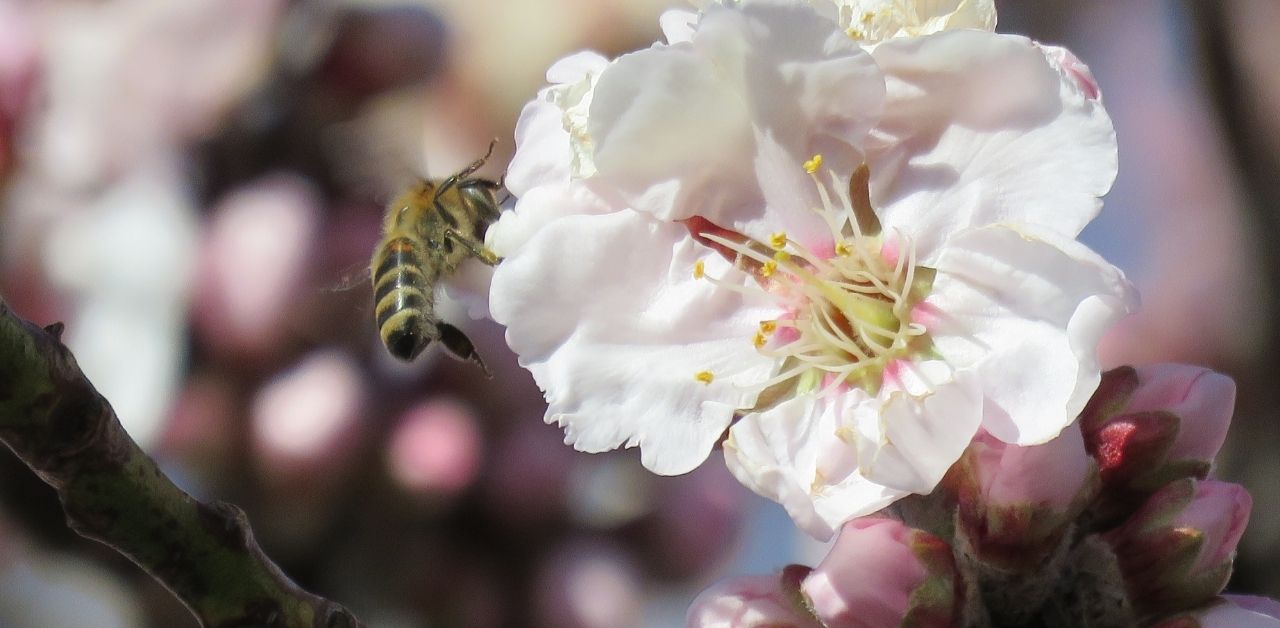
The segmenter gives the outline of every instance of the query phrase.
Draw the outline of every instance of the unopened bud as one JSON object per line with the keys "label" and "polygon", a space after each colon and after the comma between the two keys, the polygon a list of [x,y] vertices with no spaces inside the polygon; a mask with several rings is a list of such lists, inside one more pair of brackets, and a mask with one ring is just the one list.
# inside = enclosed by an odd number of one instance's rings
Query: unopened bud
{"label": "unopened bud", "polygon": [[928,533],[910,528],[896,520],[865,516],[846,523],[827,556],[804,580],[801,589],[817,617],[829,628],[905,625],[927,627],[955,626],[961,610],[961,596],[957,594],[958,578],[951,549],[944,541]]}
{"label": "unopened bud", "polygon": [[1037,565],[1058,545],[1069,526],[1095,495],[1097,487],[1097,465],[1085,449],[1079,426],[1073,423],[1056,438],[1042,445],[1022,447],[1004,442],[980,431],[948,476],[946,485],[957,501],[958,521],[974,553],[984,561],[1008,569],[1019,570]]}
{"label": "unopened bud", "polygon": [[821,628],[821,624],[803,607],[799,593],[799,583],[810,570],[805,566],[791,565],[777,575],[736,577],[724,580],[703,591],[690,606],[686,619],[686,628]]}
{"label": "unopened bud", "polygon": [[1103,524],[1118,521],[1131,513],[1132,505],[1141,503],[1148,495],[1170,482],[1183,478],[1205,478],[1224,439],[1234,405],[1235,385],[1229,377],[1203,368],[1177,364],[1161,364],[1136,368],[1125,367],[1108,372],[1080,418],[1087,449],[1099,463],[1103,495],[1095,511],[1096,518]]}
{"label": "unopened bud", "polygon": [[1132,601],[1145,612],[1173,612],[1198,607],[1219,594],[1230,576],[1236,547],[1248,521],[1252,503],[1251,497],[1241,486],[1220,481],[1184,479],[1169,484],[1156,492],[1120,527],[1103,534],[1103,539],[1113,548]]}

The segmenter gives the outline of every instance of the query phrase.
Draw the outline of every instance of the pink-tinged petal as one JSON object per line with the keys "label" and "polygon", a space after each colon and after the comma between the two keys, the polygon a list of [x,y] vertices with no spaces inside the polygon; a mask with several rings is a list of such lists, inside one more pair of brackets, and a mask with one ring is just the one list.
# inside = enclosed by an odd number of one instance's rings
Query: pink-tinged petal
{"label": "pink-tinged petal", "polygon": [[872,59],[830,23],[805,6],[754,2],[737,8],[709,7],[689,43],[653,48],[624,56],[602,74],[594,94],[590,115],[590,134],[596,146],[594,160],[599,172],[592,185],[630,206],[670,221],[697,215],[745,234],[761,237],[765,211],[809,215],[810,204],[767,211],[767,204],[794,202],[789,193],[771,194],[772,172],[784,171],[789,179],[804,180],[802,163],[819,152],[852,168],[857,145],[878,116],[884,86]]}
{"label": "pink-tinged petal", "polygon": [[1136,293],[1120,271],[1078,242],[1054,234],[998,225],[966,231],[951,238],[940,256],[933,291],[926,301],[940,313],[940,320],[928,330],[942,356],[957,369],[975,369],[980,376],[986,400],[982,427],[999,439],[1021,445],[1040,444],[1054,437],[1081,412],[1101,379],[1096,356],[1097,341],[1110,324],[1136,307]]}
{"label": "pink-tinged petal", "polygon": [[1037,46],[1045,55],[1050,64],[1057,69],[1068,82],[1068,85],[1073,85],[1077,93],[1085,99],[1097,101],[1101,99],[1101,91],[1089,67],[1066,48],[1041,44],[1037,42]]}
{"label": "pink-tinged petal", "polygon": [[871,410],[870,416],[858,419],[870,429],[859,429],[858,456],[862,475],[871,481],[898,490],[924,494],[931,492],[951,466],[961,455],[978,429],[982,419],[982,398],[980,385],[971,374],[957,373],[954,380],[936,385],[931,391],[918,396],[905,392],[891,393],[879,408],[861,407]]}
{"label": "pink-tinged petal", "polygon": [[1033,42],[1023,37],[971,31],[951,31],[928,37],[890,40],[876,47],[873,54],[885,74],[888,92],[883,116],[867,144],[872,202],[887,229],[898,229],[911,236],[925,265],[934,263],[946,236],[962,229],[1002,222],[1036,224],[1074,236],[1101,208],[1099,197],[1109,190],[1117,170],[1116,144],[1110,119],[1098,101],[1083,94],[1077,81],[1060,73]]}
{"label": "pink-tinged petal", "polygon": [[1230,377],[1202,367],[1177,364],[1160,364],[1137,367],[1138,386],[1123,413],[1128,414],[1156,411],[1165,411],[1176,415],[1179,420],[1178,436],[1167,456],[1169,461],[1188,460],[1212,461],[1225,440],[1228,427],[1234,410],[1236,386]]}
{"label": "pink-tinged petal", "polygon": [[[837,404],[824,402],[816,394],[786,400],[765,412],[748,414],[735,423],[724,445],[725,463],[738,480],[753,491],[782,505],[799,528],[818,539],[829,539],[841,523],[851,518],[874,513],[909,493],[874,483],[858,473],[857,446],[838,437],[838,417],[852,412]],[[851,391],[844,403],[855,407],[859,402]],[[861,403],[875,402],[862,395]]]}
{"label": "pink-tinged petal", "polygon": [[507,340],[544,391],[549,405],[546,419],[566,427],[566,441],[582,451],[599,452],[623,446],[640,446],[643,465],[661,475],[687,472],[702,462],[738,408],[749,407],[774,365],[751,344],[758,323],[777,313],[765,300],[718,288],[704,278],[695,277],[695,263],[703,261],[705,274],[744,286],[749,278],[691,239],[683,225],[658,222],[632,211],[608,214],[569,216],[546,224],[518,255],[503,262],[495,272],[491,305],[495,319],[508,327]]}
{"label": "pink-tinged petal", "polygon": [[820,624],[813,617],[801,612],[796,603],[798,597],[795,592],[787,589],[787,584],[781,575],[735,577],[721,581],[700,593],[690,606],[686,618],[686,628],[819,628]]}

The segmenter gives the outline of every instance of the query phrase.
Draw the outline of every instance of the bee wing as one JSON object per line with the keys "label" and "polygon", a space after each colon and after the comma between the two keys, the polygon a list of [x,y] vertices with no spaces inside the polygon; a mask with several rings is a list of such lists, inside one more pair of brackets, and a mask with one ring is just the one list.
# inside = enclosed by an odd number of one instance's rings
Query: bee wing
{"label": "bee wing", "polygon": [[370,281],[370,268],[368,264],[362,263],[358,263],[350,266],[343,270],[338,280],[321,288],[321,291],[329,293],[347,291],[359,287],[368,285]]}

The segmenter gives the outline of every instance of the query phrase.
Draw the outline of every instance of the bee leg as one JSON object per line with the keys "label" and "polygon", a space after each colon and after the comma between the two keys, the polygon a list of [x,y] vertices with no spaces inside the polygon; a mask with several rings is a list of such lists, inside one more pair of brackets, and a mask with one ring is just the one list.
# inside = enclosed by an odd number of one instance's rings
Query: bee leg
{"label": "bee leg", "polygon": [[496,265],[502,260],[497,254],[483,246],[484,245],[452,228],[445,229],[445,236],[466,249],[475,257],[486,264],[492,266]]}
{"label": "bee leg", "polygon": [[497,141],[496,137],[491,142],[485,155],[473,162],[461,171],[449,177],[443,181],[436,191],[436,197],[439,198],[448,190],[454,187],[461,181],[465,180],[481,168],[486,162],[492,154]]}
{"label": "bee leg", "polygon": [[486,377],[492,378],[492,373],[479,356],[469,338],[458,328],[448,323],[440,322],[435,326],[440,341],[450,354],[461,360],[473,362],[480,367]]}

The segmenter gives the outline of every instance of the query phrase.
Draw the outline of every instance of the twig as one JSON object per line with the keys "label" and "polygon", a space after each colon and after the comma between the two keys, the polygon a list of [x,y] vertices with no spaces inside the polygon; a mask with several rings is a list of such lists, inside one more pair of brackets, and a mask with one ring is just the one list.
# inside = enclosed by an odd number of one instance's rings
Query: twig
{"label": "twig", "polygon": [[223,502],[200,503],[175,486],[125,432],[109,403],[94,389],[59,338],[63,327],[60,322],[43,329],[18,317],[0,299],[0,439],[58,493],[70,527],[80,535],[108,545],[134,561],[181,599],[204,626],[324,627],[339,628],[363,625],[343,606],[304,591],[284,575],[256,544],[243,511]]}

